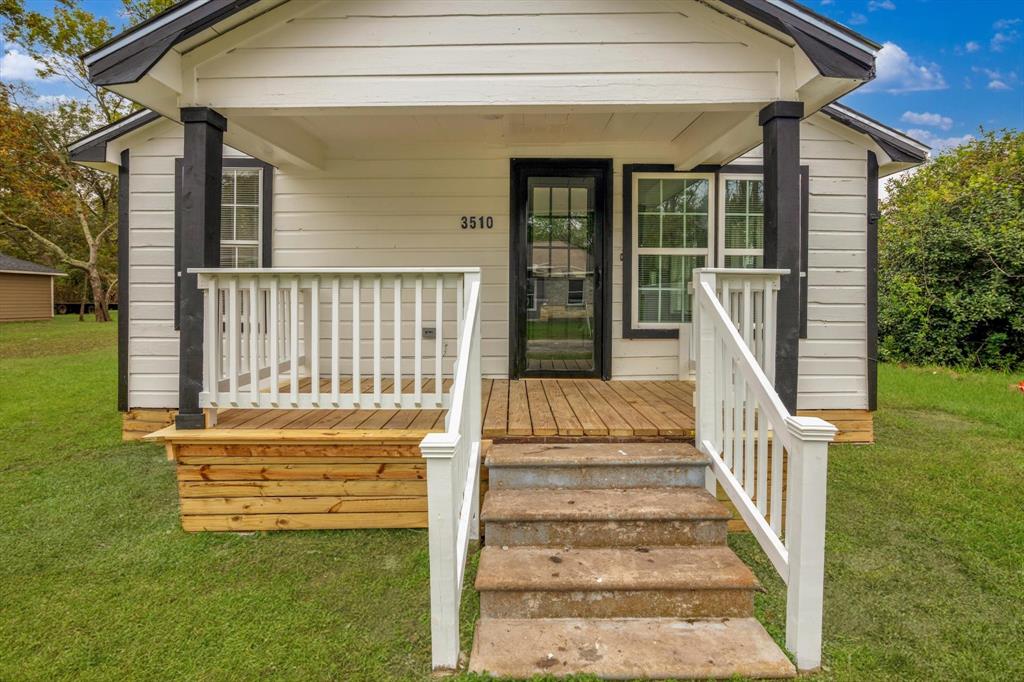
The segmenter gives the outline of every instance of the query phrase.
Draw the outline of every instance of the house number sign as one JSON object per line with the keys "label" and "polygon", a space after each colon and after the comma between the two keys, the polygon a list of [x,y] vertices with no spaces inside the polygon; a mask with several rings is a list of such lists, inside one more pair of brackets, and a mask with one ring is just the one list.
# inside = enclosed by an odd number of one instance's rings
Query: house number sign
{"label": "house number sign", "polygon": [[492,229],[494,225],[494,220],[493,216],[461,216],[461,229]]}

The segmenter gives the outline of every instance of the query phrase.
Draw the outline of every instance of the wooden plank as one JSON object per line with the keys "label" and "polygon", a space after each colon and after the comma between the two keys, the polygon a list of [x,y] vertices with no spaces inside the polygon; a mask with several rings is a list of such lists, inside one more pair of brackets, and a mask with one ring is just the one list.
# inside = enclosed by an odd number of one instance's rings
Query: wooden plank
{"label": "wooden plank", "polygon": [[[423,459],[419,454],[402,457],[377,457],[366,455],[358,457],[307,456],[290,456],[286,457],[268,456],[257,456],[241,458],[234,456],[223,456],[203,454],[199,455],[177,456],[178,464],[187,465],[212,465],[253,466],[257,465],[280,466],[287,464],[310,464],[343,466],[361,464],[423,464]],[[172,446],[178,448],[183,446]]]}
{"label": "wooden plank", "polygon": [[597,381],[592,383],[593,387],[601,396],[630,426],[634,435],[643,436],[653,436],[658,435],[658,428],[625,400],[609,386],[609,382]]}
{"label": "wooden plank", "polygon": [[608,388],[618,395],[635,410],[646,418],[657,430],[657,435],[664,436],[687,436],[692,433],[692,429],[685,429],[678,426],[677,422],[664,414],[628,387],[633,382],[623,381],[608,382]]}
{"label": "wooden plank", "polygon": [[[684,412],[693,412],[694,407],[693,396],[695,388],[693,382],[683,381],[654,381],[654,385],[679,399],[682,403],[679,409]],[[683,406],[689,407],[688,410]]]}
{"label": "wooden plank", "polygon": [[494,380],[484,418],[483,433],[484,437],[506,435],[508,426],[508,414],[509,380]]}
{"label": "wooden plank", "polygon": [[349,443],[341,445],[326,443],[229,443],[218,444],[186,443],[178,444],[180,456],[209,456],[242,458],[251,457],[332,457],[356,459],[365,457],[384,458],[416,458],[420,456],[419,441],[409,443],[385,443],[381,442]]}
{"label": "wooden plank", "polygon": [[427,512],[394,512],[388,513],[374,512],[370,513],[327,514],[270,514],[248,515],[199,515],[182,517],[182,529],[189,532],[204,531],[237,531],[282,530],[385,528],[427,528]]}
{"label": "wooden plank", "polygon": [[568,436],[581,436],[584,432],[580,423],[556,381],[550,380],[542,380],[541,384],[543,387],[554,417],[559,435]]}
{"label": "wooden plank", "polygon": [[416,417],[408,427],[412,429],[431,429],[439,416],[444,414],[445,410],[435,409],[423,409],[418,412]]}
{"label": "wooden plank", "polygon": [[183,498],[180,502],[181,515],[211,514],[334,513],[373,512],[427,512],[427,500],[425,496],[411,497],[367,497],[359,498],[328,496],[319,497]]}
{"label": "wooden plank", "polygon": [[555,435],[558,433],[557,425],[540,380],[533,379],[525,381],[533,436]]}
{"label": "wooden plank", "polygon": [[318,496],[417,496],[426,494],[426,481],[389,481],[367,480],[321,481],[215,481],[207,482],[179,481],[179,493],[182,498],[195,497]]}
{"label": "wooden plank", "polygon": [[397,410],[393,417],[387,421],[383,428],[388,429],[404,429],[409,428],[419,412],[419,410]]}
{"label": "wooden plank", "polygon": [[278,416],[266,423],[261,425],[261,428],[274,429],[280,429],[288,427],[299,419],[313,415],[315,420],[318,410],[275,410],[278,414]]}
{"label": "wooden plank", "polygon": [[604,400],[594,386],[594,380],[579,379],[573,381],[573,384],[607,428],[609,435],[617,437],[634,436],[634,431],[630,423],[619,414],[608,402]]}
{"label": "wooden plank", "polygon": [[631,382],[629,388],[654,407],[671,419],[674,423],[676,428],[692,431],[694,426],[693,415],[682,411],[678,400],[673,396],[666,397],[650,381]]}
{"label": "wooden plank", "polygon": [[[340,444],[348,443],[397,442],[418,443],[430,432],[425,430],[335,429],[260,429],[256,428],[177,430],[173,426],[150,435],[150,440],[157,440],[184,443],[304,443],[316,442]],[[371,410],[371,415],[377,412]]]}
{"label": "wooden plank", "polygon": [[177,468],[178,481],[228,481],[263,480],[424,480],[426,475],[426,465],[421,463],[391,463],[387,464],[342,462],[338,464],[312,463],[292,463],[288,459],[283,458],[261,463],[223,464],[180,464]]}
{"label": "wooden plank", "polygon": [[[392,409],[379,409],[372,412],[371,416],[360,425],[360,429],[375,430],[382,430],[387,422],[400,411]],[[387,389],[383,390],[386,394]]]}
{"label": "wooden plank", "polygon": [[558,380],[558,385],[580,423],[585,435],[608,435],[608,428],[602,421],[596,411],[591,407],[571,380]]}
{"label": "wooden plank", "polygon": [[521,380],[514,380],[509,383],[508,410],[508,423],[507,434],[516,436],[533,435],[532,424],[530,420],[529,407],[525,383]]}

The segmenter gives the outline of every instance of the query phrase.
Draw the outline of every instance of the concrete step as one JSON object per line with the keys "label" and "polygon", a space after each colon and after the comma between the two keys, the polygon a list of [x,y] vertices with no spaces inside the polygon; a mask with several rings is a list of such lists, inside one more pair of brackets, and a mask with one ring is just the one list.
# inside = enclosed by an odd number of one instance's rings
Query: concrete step
{"label": "concrete step", "polygon": [[558,488],[593,489],[612,488],[641,488],[687,486],[703,486],[707,458],[687,443],[588,443],[584,444],[498,444],[493,447],[486,459],[489,475],[489,485],[495,489]]}
{"label": "concrete step", "polygon": [[795,668],[755,618],[713,620],[645,619],[498,619],[482,618],[477,624],[469,668],[471,672],[522,679],[538,676],[565,676],[573,674],[589,674],[608,679],[696,679],[744,677],[759,678],[795,677]]}
{"label": "concrete step", "polygon": [[475,586],[480,593],[481,618],[622,618],[631,617],[721,618],[750,617],[753,613],[753,594],[760,586],[755,576],[727,546],[687,547],[631,547],[601,548],[502,547],[487,546],[482,551]]}
{"label": "concrete step", "polygon": [[557,489],[489,490],[485,495],[480,518],[486,525],[487,544],[494,546],[619,547],[674,545],[678,546],[724,544],[730,512],[703,488],[687,487],[587,490]]}

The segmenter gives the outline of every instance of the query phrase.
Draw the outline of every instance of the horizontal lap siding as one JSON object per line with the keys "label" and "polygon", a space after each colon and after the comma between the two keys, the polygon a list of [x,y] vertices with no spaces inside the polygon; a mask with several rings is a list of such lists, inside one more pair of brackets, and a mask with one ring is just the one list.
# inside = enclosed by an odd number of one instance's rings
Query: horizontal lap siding
{"label": "horizontal lap siding", "polygon": [[[843,138],[833,125],[818,115],[801,125],[801,162],[809,166],[810,177],[808,266],[808,335],[800,343],[800,367],[798,406],[802,409],[867,409],[866,346],[867,321],[866,296],[866,148]],[[760,163],[761,151],[759,147],[735,163]]]}
{"label": "horizontal lap siding", "polygon": [[50,319],[53,315],[52,286],[53,277],[46,275],[30,274],[0,273],[0,321],[33,320]]}

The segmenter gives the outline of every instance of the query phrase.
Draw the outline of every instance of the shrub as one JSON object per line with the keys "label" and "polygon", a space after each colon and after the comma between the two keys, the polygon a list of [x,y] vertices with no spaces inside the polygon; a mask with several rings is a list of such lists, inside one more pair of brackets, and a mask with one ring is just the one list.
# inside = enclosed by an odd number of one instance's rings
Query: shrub
{"label": "shrub", "polygon": [[891,181],[889,199],[883,204],[879,235],[879,322],[881,359],[914,363],[1011,369],[1024,366],[1024,131],[984,132],[982,138],[942,154],[913,174]]}

